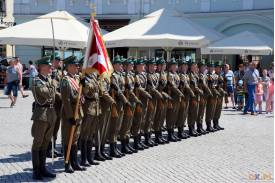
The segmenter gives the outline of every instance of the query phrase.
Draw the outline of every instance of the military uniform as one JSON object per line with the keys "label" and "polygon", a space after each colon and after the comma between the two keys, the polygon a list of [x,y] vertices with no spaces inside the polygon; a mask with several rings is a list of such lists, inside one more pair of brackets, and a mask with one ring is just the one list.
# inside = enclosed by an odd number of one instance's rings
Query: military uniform
{"label": "military uniform", "polygon": [[[145,118],[147,111],[148,99],[150,99],[153,97],[146,91],[147,83],[147,76],[146,72],[139,72],[141,73],[136,73],[135,78],[135,88],[134,90],[135,94],[142,103],[142,106],[137,106],[135,111],[134,114],[133,123],[131,128],[131,132],[134,138],[134,148],[138,150],[143,150],[144,148],[148,148],[141,140],[141,129],[143,129]],[[146,64],[143,58],[141,58],[137,60],[136,65]]]}
{"label": "military uniform", "polygon": [[[33,137],[32,152],[33,174],[33,178],[36,179],[41,180],[45,177],[49,177],[54,178],[55,174],[50,173],[45,166],[47,149],[52,136],[55,125],[56,119],[56,113],[54,107],[55,100],[56,94],[56,88],[51,78],[47,75],[38,74],[33,80],[32,88],[32,92],[35,100],[32,118],[33,122],[31,133]],[[42,65],[46,65],[51,66],[50,59],[49,57],[44,57],[37,61],[38,66]]]}
{"label": "military uniform", "polygon": [[[219,125],[219,121],[221,114],[222,109],[223,101],[224,96],[227,95],[227,94],[224,89],[225,87],[225,83],[224,79],[221,74],[222,73],[217,73],[218,75],[218,91],[220,94],[217,98],[217,102],[215,111],[213,119],[213,125],[214,129],[219,130],[224,130],[224,128]],[[222,67],[222,65],[221,61],[216,63],[216,67]]]}
{"label": "military uniform", "polygon": [[[53,80],[53,84],[54,84],[57,90],[56,91],[57,94],[55,100],[55,108],[57,116],[53,133],[53,144],[54,142],[53,146],[51,141],[48,147],[47,153],[47,157],[50,158],[52,157],[52,146],[54,147],[54,157],[61,157],[62,155],[61,153],[57,151],[56,146],[56,142],[61,121],[61,111],[62,103],[60,89],[60,83],[62,76],[62,71],[58,68],[53,68],[51,75],[51,79]],[[54,59],[52,54],[51,60],[55,59],[56,61],[60,61],[60,58],[57,54]]]}
{"label": "military uniform", "polygon": [[[218,91],[217,92],[217,87],[218,75],[213,72],[211,74],[210,71],[209,71],[207,75],[208,77],[208,86],[211,91],[212,95],[210,95],[207,97],[206,112],[205,118],[206,126],[207,126],[206,131],[210,132],[214,132],[215,131],[212,127],[211,122],[213,119],[214,114],[216,106],[217,101],[217,97],[220,95]],[[213,67],[214,67],[214,65],[213,63],[209,63],[208,68]],[[211,69],[207,69],[209,70]]]}
{"label": "military uniform", "polygon": [[[80,139],[81,141],[81,164],[82,166],[86,166],[93,165],[94,163],[92,157],[92,143],[95,138],[96,135],[99,128],[99,116],[101,112],[101,110],[99,102],[99,91],[100,91],[98,82],[98,78],[96,73],[92,73],[90,74],[85,76],[84,84],[83,89],[83,94],[85,98],[85,101],[83,105],[84,118],[81,127]],[[98,152],[98,150],[96,147],[96,152]]]}
{"label": "military uniform", "polygon": [[[195,129],[195,123],[197,119],[198,115],[198,107],[200,96],[201,94],[202,96],[203,92],[198,86],[198,79],[199,79],[198,75],[194,72],[191,71],[189,74],[190,82],[190,86],[195,95],[195,97],[191,97],[189,101],[188,118],[189,135],[192,136],[196,136],[201,135],[197,133]],[[193,63],[194,65],[195,63],[191,61],[190,63],[191,67]]]}
{"label": "military uniform", "polygon": [[[174,129],[176,125],[176,123],[178,119],[179,110],[181,101],[183,96],[184,96],[182,92],[179,89],[180,83],[180,79],[179,75],[175,72],[168,72],[168,96],[169,94],[172,98],[172,104],[168,105],[167,114],[166,125],[168,133],[168,140],[173,142],[181,140],[181,139],[177,137],[174,133]],[[170,65],[175,64],[177,64],[177,62],[173,57],[171,61],[170,60]]]}
{"label": "military uniform", "polygon": [[[127,106],[126,105],[130,106],[129,100],[125,97],[124,93],[125,89],[125,80],[122,72],[118,71],[114,71],[112,74],[111,79],[111,89],[112,97],[115,99],[116,103],[116,108],[118,116],[112,116],[111,119],[109,127],[109,132],[110,152],[110,156],[119,158],[125,155],[125,154],[120,152],[117,147],[117,138],[119,134],[121,127],[124,114],[124,110]],[[121,57],[116,57],[114,61],[113,60],[113,64],[121,64],[123,63],[120,58]]]}
{"label": "military uniform", "polygon": [[116,104],[115,100],[111,97],[110,93],[109,93],[111,88],[110,87],[110,80],[106,78],[104,78],[104,79],[100,81],[100,100],[101,106],[100,123],[100,147],[101,145],[100,149],[101,153],[105,159],[109,160],[113,159],[106,153],[105,152],[105,146],[108,136],[108,131],[110,123],[111,113],[112,106]]}
{"label": "military uniform", "polygon": [[[152,147],[152,146],[159,145],[151,139],[151,129],[154,122],[154,120],[158,103],[158,100],[162,100],[162,94],[157,90],[159,83],[159,75],[155,72],[149,72],[148,70],[147,75],[147,87],[146,89],[148,92],[152,97],[153,98],[149,100],[148,105],[145,121],[143,129],[145,140],[145,145]],[[156,63],[154,58],[148,61],[148,65],[155,65]]]}
{"label": "military uniform", "polygon": [[[200,97],[198,108],[198,116],[196,121],[197,125],[197,132],[203,134],[209,133],[203,129],[203,118],[205,113],[207,98],[210,94],[210,97],[212,94],[208,86],[208,78],[206,74],[200,72],[199,75],[198,87],[203,91],[203,93]],[[199,61],[199,67],[203,67],[205,64],[204,60],[203,59],[200,63]]]}
{"label": "military uniform", "polygon": [[[75,130],[73,135],[73,139],[70,154],[70,158],[69,163],[65,164],[65,170],[67,173],[71,173],[75,170],[85,170],[85,168],[80,166],[77,157],[77,149],[78,151],[77,143],[79,138],[81,127],[81,122],[83,115],[82,106],[83,105],[79,104],[79,109],[77,112],[76,116],[74,116],[75,110],[77,103],[77,99],[79,91],[79,87],[80,79],[78,75],[74,75],[69,72],[62,78],[60,88],[61,92],[62,104],[63,102],[62,109],[62,139],[64,150],[64,157],[66,158],[71,129],[74,124],[75,126]],[[77,65],[78,61],[75,56],[71,56],[63,60],[67,68],[70,64]]]}
{"label": "military uniform", "polygon": [[[156,111],[157,111],[157,115],[155,115],[155,119],[154,122],[153,127],[155,134],[155,143],[161,144],[165,143],[169,143],[162,135],[162,128],[166,119],[166,114],[168,105],[168,101],[172,99],[171,96],[169,96],[167,92],[168,80],[168,75],[166,71],[162,71],[158,72],[159,81],[158,90],[162,95],[163,97],[162,99],[158,99],[158,103]],[[157,58],[156,61],[158,65],[162,65],[166,64],[165,60],[162,58]]]}
{"label": "military uniform", "polygon": [[[185,139],[190,137],[189,135],[184,132],[184,129],[186,121],[188,115],[189,103],[190,99],[195,97],[195,95],[193,91],[190,87],[190,79],[188,74],[183,72],[181,72],[179,73],[180,81],[180,86],[179,88],[180,90],[184,95],[181,101],[179,111],[180,111],[178,117],[177,121],[178,133],[178,137],[182,139]],[[180,63],[181,65],[186,64],[184,65],[189,64],[184,60]]]}

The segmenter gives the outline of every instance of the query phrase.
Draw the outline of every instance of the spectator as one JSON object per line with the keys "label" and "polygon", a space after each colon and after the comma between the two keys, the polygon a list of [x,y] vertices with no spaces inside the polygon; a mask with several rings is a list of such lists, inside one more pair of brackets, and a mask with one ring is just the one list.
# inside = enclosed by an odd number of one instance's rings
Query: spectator
{"label": "spectator", "polygon": [[6,74],[7,92],[8,93],[6,93],[11,101],[11,103],[10,107],[13,107],[15,105],[18,94],[19,75],[19,71],[16,69],[15,65],[15,61],[16,60],[12,59],[8,61],[10,66],[7,67]]}
{"label": "spectator", "polygon": [[34,77],[38,74],[36,67],[34,66],[32,61],[30,59],[29,64],[28,72],[29,74],[29,89],[33,88],[32,87],[32,81]]}
{"label": "spectator", "polygon": [[237,103],[237,110],[241,111],[243,108],[245,95],[243,83],[243,80],[239,80],[237,84],[236,90],[237,100],[236,99]]}
{"label": "spectator", "polygon": [[[238,66],[238,70],[234,72],[235,84],[235,86],[237,82],[238,84],[240,80],[241,80],[243,84],[243,77],[245,72],[244,71],[244,65],[243,64],[239,64]],[[235,100],[236,101],[237,100],[236,95],[237,97],[236,90],[234,90],[235,94],[234,92]]]}
{"label": "spectator", "polygon": [[244,81],[244,85],[245,89],[248,93],[248,99],[246,102],[245,108],[244,110],[244,114],[246,114],[248,113],[248,109],[251,113],[251,115],[256,115],[254,106],[255,98],[255,92],[256,84],[258,83],[259,73],[257,69],[256,70],[257,64],[253,62],[252,61],[249,65],[249,69],[245,72],[244,78],[243,76]]}
{"label": "spectator", "polygon": [[270,112],[274,112],[274,78],[271,78],[269,88],[268,96],[266,104],[266,113]]}
{"label": "spectator", "polygon": [[262,76],[263,86],[264,95],[263,100],[266,101],[268,96],[268,90],[270,82],[270,79],[267,75],[268,73],[266,69],[264,69],[262,73],[263,77]]}
{"label": "spectator", "polygon": [[[230,66],[227,64],[225,64],[224,71],[224,76],[226,84],[226,90],[228,95],[226,95],[227,98],[229,96],[231,99],[232,104],[232,108],[235,109],[234,91],[234,82],[235,84],[234,78],[234,74],[232,70],[230,70]],[[225,108],[228,108],[227,103],[228,103],[227,101]],[[229,99],[225,100],[228,101],[228,100]]]}
{"label": "spectator", "polygon": [[268,76],[271,78],[274,78],[274,61],[273,63],[272,61],[271,66],[268,72]]}
{"label": "spectator", "polygon": [[262,80],[259,76],[258,83],[256,85],[256,89],[255,93],[256,97],[255,102],[255,108],[257,111],[257,105],[258,107],[258,113],[261,114],[262,114],[262,104],[264,91],[263,90],[263,85]]}
{"label": "spectator", "polygon": [[21,63],[20,64],[20,60],[19,57],[14,57],[15,59],[15,66],[18,71],[19,75],[19,87],[21,94],[23,98],[24,98],[29,96],[24,94],[22,80],[23,82],[23,67]]}

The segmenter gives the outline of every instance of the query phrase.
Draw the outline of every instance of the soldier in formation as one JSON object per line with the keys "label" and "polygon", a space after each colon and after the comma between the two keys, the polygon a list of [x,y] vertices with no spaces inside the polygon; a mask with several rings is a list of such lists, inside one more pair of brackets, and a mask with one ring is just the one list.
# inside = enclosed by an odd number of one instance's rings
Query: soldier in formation
{"label": "soldier in formation", "polygon": [[[96,73],[88,74],[81,70],[82,59],[78,60],[74,55],[63,60],[63,64],[60,64],[60,57],[55,55],[55,59],[46,56],[36,62],[40,73],[33,81],[33,86],[32,90],[35,101],[33,105],[33,113],[32,117],[33,123],[32,129],[33,143],[32,148],[33,178],[41,180],[45,177],[55,177],[55,175],[47,170],[45,166],[46,157],[56,157],[61,155],[57,150],[55,144],[61,122],[61,141],[65,160],[68,153],[70,154],[69,159],[65,164],[65,172],[83,171],[91,165],[98,165],[98,161],[112,160],[114,158],[120,158],[128,154],[132,154],[145,149],[162,144],[179,141],[194,136],[194,137],[225,129],[220,126],[220,121],[223,99],[226,94],[224,87],[224,82],[221,72],[222,62],[206,64],[203,59],[197,64],[193,60],[177,59],[173,58],[167,61],[163,58],[153,58],[148,60],[142,57],[137,59],[132,57],[127,59],[117,55],[112,62],[114,70],[110,78],[102,78]],[[71,134],[73,138],[70,152],[68,152],[69,141]],[[79,163],[78,156],[78,149],[80,149],[81,157]],[[166,139],[162,133],[166,130],[168,134]],[[110,146],[109,150],[104,149],[106,144]],[[183,129],[188,125],[188,133]],[[203,119],[206,124],[206,129],[204,129]],[[121,148],[117,145],[120,140]],[[80,88],[82,88],[82,92],[79,96]],[[74,110],[78,104],[78,111]],[[91,153],[94,147],[95,153]],[[130,142],[133,137],[133,144]],[[50,143],[53,138],[53,144]]]}

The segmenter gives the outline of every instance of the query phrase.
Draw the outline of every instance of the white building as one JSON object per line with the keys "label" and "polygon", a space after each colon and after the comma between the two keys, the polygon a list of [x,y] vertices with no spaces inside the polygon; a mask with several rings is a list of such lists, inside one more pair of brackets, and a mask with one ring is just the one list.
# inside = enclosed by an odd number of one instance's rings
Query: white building
{"label": "white building", "polygon": [[[32,19],[40,15],[56,10],[64,10],[88,20],[91,12],[91,3],[96,5],[97,20],[98,19],[102,28],[108,31],[111,31],[123,26],[142,17],[146,14],[164,7],[174,8],[190,17],[194,21],[204,26],[209,27],[226,35],[230,35],[247,30],[253,32],[260,32],[272,37],[274,33],[274,21],[273,17],[274,11],[274,5],[273,0],[14,0],[14,12],[15,22],[18,24]],[[23,62],[27,62],[28,59],[35,59],[41,56],[41,48],[36,47],[16,46],[16,55],[22,57]],[[193,54],[195,50],[185,50],[185,54]],[[237,56],[229,56],[228,60],[238,60]],[[117,52],[125,54],[125,49],[117,49]],[[147,50],[139,50],[140,54],[146,54]],[[156,50],[156,55],[160,50]],[[174,53],[178,53],[176,49]]]}

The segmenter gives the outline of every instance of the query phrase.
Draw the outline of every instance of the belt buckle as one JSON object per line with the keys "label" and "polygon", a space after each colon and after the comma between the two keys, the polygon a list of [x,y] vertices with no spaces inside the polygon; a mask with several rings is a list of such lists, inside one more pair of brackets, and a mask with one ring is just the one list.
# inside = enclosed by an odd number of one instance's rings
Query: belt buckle
{"label": "belt buckle", "polygon": [[50,108],[54,108],[53,104],[50,104]]}

